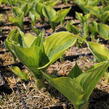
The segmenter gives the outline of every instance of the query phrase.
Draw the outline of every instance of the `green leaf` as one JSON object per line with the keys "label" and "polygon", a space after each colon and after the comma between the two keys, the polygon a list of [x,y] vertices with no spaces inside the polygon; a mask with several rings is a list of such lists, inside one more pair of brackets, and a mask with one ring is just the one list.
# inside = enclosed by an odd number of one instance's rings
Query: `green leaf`
{"label": "green leaf", "polygon": [[98,33],[98,23],[95,21],[91,23],[89,27],[90,32],[95,35],[96,34]]}
{"label": "green leaf", "polygon": [[49,0],[45,2],[44,0],[44,2],[45,5],[52,7],[53,7],[61,0],[54,0],[56,1],[52,0]]}
{"label": "green leaf", "polygon": [[27,73],[21,71],[19,67],[15,66],[11,67],[10,66],[10,70],[19,77],[23,80],[28,80],[29,78],[27,74]]}
{"label": "green leaf", "polygon": [[43,16],[42,9],[43,11],[44,4],[37,2],[35,8],[36,12],[41,16]]}
{"label": "green leaf", "polygon": [[14,7],[13,10],[13,12],[15,16],[19,16],[20,17],[23,13],[21,9],[22,8],[16,7]]}
{"label": "green leaf", "polygon": [[99,1],[100,0],[74,0],[74,2],[78,5],[80,5],[78,6],[82,9],[84,13],[89,13],[90,10],[89,7],[93,7],[98,5]]}
{"label": "green leaf", "polygon": [[40,49],[41,48],[36,46],[36,47],[25,48],[13,45],[14,47],[14,51],[15,51],[17,56],[23,64],[24,64],[29,67],[36,67],[36,69],[39,65],[39,58],[41,54]]}
{"label": "green leaf", "polygon": [[75,33],[73,34],[78,34],[80,32],[78,27],[77,27],[70,22],[69,21],[66,25],[66,29],[70,32]]}
{"label": "green leaf", "polygon": [[99,23],[98,28],[98,32],[102,38],[106,39],[104,40],[109,40],[109,26],[108,25]]}
{"label": "green leaf", "polygon": [[54,34],[50,36],[45,39],[44,44],[45,53],[49,60],[49,63],[48,63],[44,66],[41,68],[45,67],[54,62],[64,54],[65,50],[67,50],[67,49],[75,44],[77,39],[77,36],[72,34],[68,32],[60,32],[58,33],[54,33]]}
{"label": "green leaf", "polygon": [[81,75],[76,78],[78,82],[79,80],[82,87],[85,92],[84,99],[85,100],[87,101],[89,98],[89,97],[91,94],[96,85],[100,79],[104,74],[109,66],[109,62],[107,61],[103,61],[105,62],[101,62],[97,64],[96,64],[90,69],[86,72],[81,74]]}
{"label": "green leaf", "polygon": [[108,21],[109,17],[109,6],[104,6],[106,7],[101,6],[101,7],[96,6],[92,7],[89,6],[90,13],[95,16],[102,22],[104,23]]}
{"label": "green leaf", "polygon": [[83,23],[84,22],[83,15],[84,14],[76,12],[76,18],[82,22]]}
{"label": "green leaf", "polygon": [[100,19],[101,19],[102,13],[102,11],[100,7],[95,6],[93,7],[89,7],[90,11],[90,13]]}
{"label": "green leaf", "polygon": [[45,6],[43,9],[43,11],[42,11],[44,16],[47,17],[51,22],[52,20],[56,15],[56,12],[53,8],[49,6]]}
{"label": "green leaf", "polygon": [[43,73],[44,78],[55,88],[59,91],[66,97],[68,98],[75,107],[75,109],[83,109],[85,108],[81,108],[86,104],[87,104],[89,97],[91,94],[97,83],[106,71],[109,65],[109,62],[108,61],[104,61],[106,62],[103,62],[96,64],[90,69],[86,72],[82,73],[80,73],[81,71],[75,76],[74,74],[75,78],[72,79],[71,77],[60,77],[54,78],[51,76],[47,74]]}
{"label": "green leaf", "polygon": [[24,35],[24,40],[25,46],[30,47],[33,43],[35,40],[36,39],[38,38],[33,35],[29,33],[28,33]]}
{"label": "green leaf", "polygon": [[22,63],[28,67],[34,74],[36,78],[40,78],[41,76],[41,74],[39,70],[38,69],[38,68],[40,65],[41,60],[43,55],[44,55],[40,47],[36,46],[31,47],[29,48],[25,48],[13,45],[14,46],[14,50],[16,54],[16,55]]}
{"label": "green leaf", "polygon": [[85,15],[84,15],[81,13],[76,12],[76,18],[82,22],[80,23],[84,23],[82,24],[87,23],[88,23],[88,21],[91,15],[90,13]]}
{"label": "green leaf", "polygon": [[14,44],[18,45],[23,46],[22,37],[24,34],[22,32],[21,35],[17,29],[15,29],[11,31],[8,36],[6,40],[5,39],[5,44],[6,48],[10,50],[15,57],[16,54],[13,49],[13,44]]}
{"label": "green leaf", "polygon": [[77,64],[77,62],[75,65],[69,73],[68,76],[69,77],[73,78],[72,79],[77,77],[78,76],[83,73],[82,71]]}
{"label": "green leaf", "polygon": [[75,0],[75,4],[76,3],[80,5],[84,5],[85,7],[85,5],[96,6],[99,2],[99,0]]}
{"label": "green leaf", "polygon": [[76,79],[72,79],[68,77],[66,77],[52,78],[51,76],[44,73],[43,74],[44,76],[49,83],[55,88],[59,91],[66,97],[71,101],[71,103],[75,104],[76,105],[83,104],[83,101],[84,91],[77,80],[76,82]]}
{"label": "green leaf", "polygon": [[83,29],[84,33],[83,35],[85,36],[82,36],[86,39],[89,35],[89,24],[88,23],[84,23]]}
{"label": "green leaf", "polygon": [[29,12],[29,16],[31,19],[32,26],[33,24],[35,27],[36,21],[40,19],[40,15],[34,10],[33,10]]}
{"label": "green leaf", "polygon": [[57,23],[62,22],[70,10],[72,8],[67,8],[69,9],[62,9],[58,11],[57,11],[56,15],[52,20],[52,22],[56,22]]}
{"label": "green leaf", "polygon": [[9,21],[14,24],[18,26],[19,28],[23,30],[23,24],[24,14],[23,13],[19,16],[9,16]]}
{"label": "green leaf", "polygon": [[98,61],[105,61],[109,59],[109,52],[108,47],[107,49],[104,45],[94,42],[89,42],[87,43],[89,47],[89,48],[97,60]]}

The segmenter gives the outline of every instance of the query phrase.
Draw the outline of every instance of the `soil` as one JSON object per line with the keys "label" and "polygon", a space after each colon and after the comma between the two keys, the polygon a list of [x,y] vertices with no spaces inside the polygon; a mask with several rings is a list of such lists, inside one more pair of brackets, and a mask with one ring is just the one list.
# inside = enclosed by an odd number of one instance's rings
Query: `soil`
{"label": "soil", "polygon": [[[0,73],[2,77],[5,82],[4,84],[0,85],[0,109],[73,109],[73,106],[65,97],[52,87],[48,85],[48,86],[40,90],[37,89],[35,81],[31,75],[31,72],[23,65],[19,61],[15,62],[11,54],[5,47],[4,42],[11,29],[16,28],[16,26],[8,22],[7,17],[4,15],[9,15],[10,10],[10,6],[6,6],[2,5],[0,9],[0,13],[3,14],[3,15],[5,19],[1,25],[0,24],[0,29],[2,29],[2,31],[0,35]],[[90,51],[88,50],[87,46],[83,47],[78,47],[74,46],[67,50],[62,60],[58,60],[47,69],[48,73],[57,72],[57,75],[66,75],[76,63],[78,64],[80,68],[84,71],[88,68],[89,68],[95,63],[94,58]],[[103,77],[97,85],[96,88],[90,98],[89,109],[109,109],[109,85],[108,78],[106,79]],[[30,79],[27,81],[22,81],[8,69],[10,65],[17,65],[30,75]],[[46,30],[46,34],[45,36],[52,34],[52,31],[48,24],[47,25],[43,25],[40,22],[35,25],[40,28],[44,28]],[[31,28],[30,28],[28,23],[26,23],[26,27],[29,29],[25,32],[31,32]],[[62,30],[61,25],[59,25],[56,30],[60,31]],[[57,8],[61,8],[64,6],[62,5],[55,7]],[[74,19],[74,15],[70,16],[71,19]],[[73,9],[74,11],[74,6]]]}

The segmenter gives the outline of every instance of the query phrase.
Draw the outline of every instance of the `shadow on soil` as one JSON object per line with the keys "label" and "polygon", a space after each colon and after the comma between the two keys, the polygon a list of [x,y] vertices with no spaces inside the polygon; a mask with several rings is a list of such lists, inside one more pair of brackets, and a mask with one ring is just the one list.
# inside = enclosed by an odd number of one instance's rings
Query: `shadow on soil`
{"label": "shadow on soil", "polygon": [[12,93],[12,89],[7,85],[9,84],[5,84],[5,85],[0,86],[0,95],[4,93],[5,94],[11,94]]}
{"label": "shadow on soil", "polygon": [[86,54],[82,54],[69,56],[65,56],[64,59],[65,60],[73,61],[77,59],[82,56],[92,56],[92,54],[90,53]]}

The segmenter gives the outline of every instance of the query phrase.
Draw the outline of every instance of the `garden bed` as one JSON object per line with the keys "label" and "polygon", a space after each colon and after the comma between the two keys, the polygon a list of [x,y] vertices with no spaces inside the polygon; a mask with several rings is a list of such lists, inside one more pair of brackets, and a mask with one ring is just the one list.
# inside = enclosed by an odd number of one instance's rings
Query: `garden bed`
{"label": "garden bed", "polygon": [[[10,6],[2,5],[1,4],[0,10],[0,14],[2,14],[5,20],[4,19],[0,25],[0,29],[2,30],[0,34],[0,73],[2,77],[1,77],[0,81],[2,81],[0,87],[0,109],[73,109],[73,105],[60,93],[50,85],[49,86],[48,82],[46,87],[41,89],[41,90],[37,89],[35,81],[33,76],[31,76],[30,72],[27,67],[23,65],[20,61],[15,62],[13,57],[11,53],[5,48],[4,42],[7,37],[12,29],[17,28],[14,24],[10,23],[7,19],[8,16],[11,15],[11,11],[12,11]],[[94,57],[86,45],[82,46],[83,47],[79,47],[75,46],[69,48],[65,53],[62,60],[60,59],[59,59],[54,63],[47,68],[47,72],[50,74],[55,72],[57,76],[63,76],[68,74],[68,73],[75,64],[76,62],[80,68],[84,71],[89,68],[95,64]],[[100,80],[91,96],[89,102],[89,109],[109,109],[109,82],[103,76],[101,80]],[[70,4],[60,4],[56,6],[55,7],[56,10],[60,10],[62,7],[67,8],[72,6],[72,8],[70,12],[66,18],[66,22],[64,23],[65,25],[67,21],[72,20],[78,23],[79,21],[75,19],[75,12],[73,11],[77,11],[81,12],[81,10],[75,10],[78,8],[73,5],[69,3]],[[21,81],[21,79],[11,72],[9,69],[10,66],[15,66],[17,65],[18,66],[29,75],[29,80],[25,81]],[[47,21],[44,25],[41,21],[38,21],[35,26],[39,29],[43,30],[44,28],[45,32],[45,37],[50,35],[54,32],[53,31]],[[30,23],[30,19],[27,17],[24,22],[24,32],[27,33],[34,33],[31,29]],[[56,32],[62,31],[66,31],[66,28],[60,24],[56,28]],[[108,46],[108,42],[107,44],[103,39],[102,43],[103,43],[107,46]]]}

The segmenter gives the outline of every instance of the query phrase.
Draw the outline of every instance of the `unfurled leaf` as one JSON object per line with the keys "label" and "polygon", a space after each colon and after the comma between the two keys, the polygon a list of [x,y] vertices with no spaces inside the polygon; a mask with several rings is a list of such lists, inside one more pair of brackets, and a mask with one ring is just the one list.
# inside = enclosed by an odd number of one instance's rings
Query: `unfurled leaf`
{"label": "unfurled leaf", "polygon": [[68,32],[58,32],[60,33],[55,33],[47,38],[45,40],[44,45],[45,53],[47,56],[49,60],[49,64],[48,62],[45,66],[54,62],[64,54],[65,50],[72,46],[76,43],[77,39],[77,36],[74,35]]}
{"label": "unfurled leaf", "polygon": [[100,34],[100,36],[106,40],[108,40],[109,38],[109,26],[108,25],[99,23],[98,28],[98,34]]}
{"label": "unfurled leaf", "polygon": [[88,44],[89,48],[97,60],[98,61],[105,61],[109,59],[109,49],[107,48],[102,44],[101,44],[94,42],[88,42]]}

